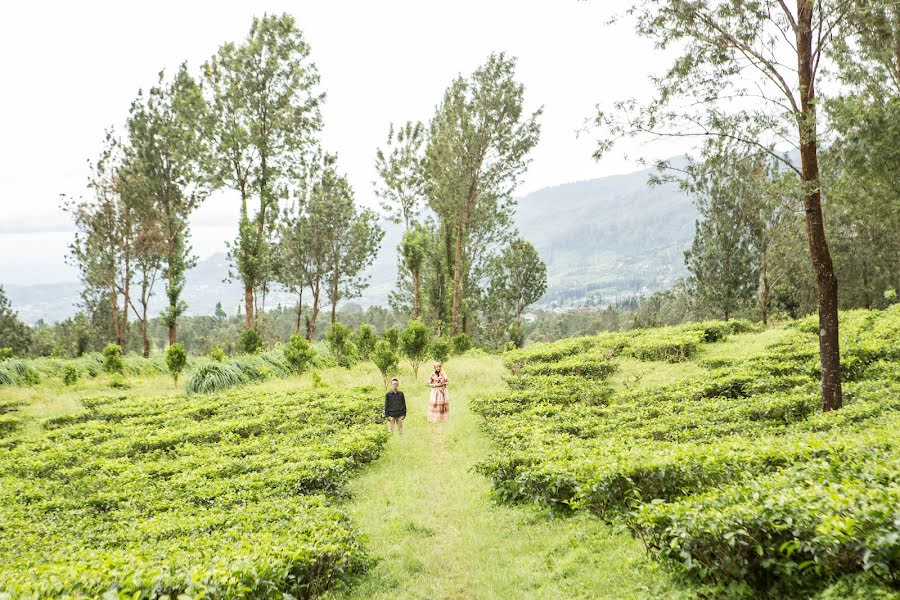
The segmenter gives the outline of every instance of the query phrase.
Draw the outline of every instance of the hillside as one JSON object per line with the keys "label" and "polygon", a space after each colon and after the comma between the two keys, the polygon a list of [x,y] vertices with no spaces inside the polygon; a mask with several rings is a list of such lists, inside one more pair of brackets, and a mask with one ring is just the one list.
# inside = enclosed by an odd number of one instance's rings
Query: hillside
{"label": "hillside", "polygon": [[[544,188],[519,199],[515,222],[522,236],[535,244],[548,267],[549,285],[543,304],[577,302],[586,296],[599,294],[606,300],[615,300],[667,288],[685,272],[682,252],[690,244],[696,212],[690,200],[673,185],[651,187],[647,185],[649,169],[636,172]],[[243,295],[239,283],[226,283],[228,263],[224,252],[201,259],[188,273],[184,295],[188,306],[187,314],[200,315],[211,314],[218,301],[228,314],[235,314]],[[21,318],[30,323],[43,319],[50,322],[61,320],[75,313],[81,288],[77,282],[34,285],[16,285],[1,280]],[[370,285],[359,305],[386,305],[389,294],[396,281],[396,248],[403,236],[400,225],[385,224],[386,233],[380,251],[369,271]],[[267,306],[296,302],[295,298],[276,289],[267,299]],[[154,298],[153,313],[163,309],[164,298],[160,287]]]}

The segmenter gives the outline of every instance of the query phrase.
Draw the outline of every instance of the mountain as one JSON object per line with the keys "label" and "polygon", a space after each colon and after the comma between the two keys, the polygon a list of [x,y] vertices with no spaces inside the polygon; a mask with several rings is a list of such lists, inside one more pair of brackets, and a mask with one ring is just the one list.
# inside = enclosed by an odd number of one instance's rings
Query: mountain
{"label": "mountain", "polygon": [[533,242],[548,267],[548,291],[541,304],[563,303],[599,293],[605,300],[621,299],[670,287],[678,277],[685,275],[683,251],[690,246],[697,212],[690,199],[673,184],[649,186],[647,182],[652,170],[648,170],[545,188],[519,199],[516,223],[523,237]]}
{"label": "mountain", "polygon": [[[647,183],[651,170],[647,170],[545,188],[520,198],[515,221],[522,237],[533,242],[549,268],[548,292],[540,303],[547,305],[573,305],[590,299],[591,303],[615,301],[667,288],[684,273],[683,250],[690,245],[697,213],[689,198],[672,184],[650,187]],[[220,252],[202,260],[188,272],[185,299],[189,307],[187,314],[212,314],[217,302],[222,302],[225,312],[234,315],[244,294],[239,283],[226,283],[228,264],[226,256]],[[21,319],[32,323],[38,320],[57,321],[75,313],[80,297],[80,286],[75,281],[55,284],[4,286]],[[402,237],[402,227],[388,223],[381,250],[369,271],[370,284],[364,297],[356,301],[360,306],[385,305],[396,280],[396,249]],[[295,296],[275,290],[266,299],[266,307],[296,303]],[[158,314],[164,303],[163,285],[160,281],[152,305],[153,312]]]}

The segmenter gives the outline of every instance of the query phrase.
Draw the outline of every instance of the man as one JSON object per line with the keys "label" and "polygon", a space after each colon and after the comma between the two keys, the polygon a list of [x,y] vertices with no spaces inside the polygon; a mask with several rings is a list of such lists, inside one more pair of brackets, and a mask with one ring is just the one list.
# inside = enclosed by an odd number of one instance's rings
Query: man
{"label": "man", "polygon": [[384,415],[389,433],[393,433],[395,425],[398,433],[402,435],[403,429],[403,422],[406,415],[406,405],[404,393],[398,390],[399,381],[396,377],[391,380],[391,390],[387,392],[385,398]]}

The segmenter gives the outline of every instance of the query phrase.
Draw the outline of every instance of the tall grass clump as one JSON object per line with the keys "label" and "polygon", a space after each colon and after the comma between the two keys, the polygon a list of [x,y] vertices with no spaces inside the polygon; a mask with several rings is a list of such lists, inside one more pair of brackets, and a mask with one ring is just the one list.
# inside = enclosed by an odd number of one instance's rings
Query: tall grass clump
{"label": "tall grass clump", "polygon": [[191,393],[211,393],[245,384],[250,381],[241,369],[232,363],[220,362],[209,362],[196,368],[186,381],[186,392]]}

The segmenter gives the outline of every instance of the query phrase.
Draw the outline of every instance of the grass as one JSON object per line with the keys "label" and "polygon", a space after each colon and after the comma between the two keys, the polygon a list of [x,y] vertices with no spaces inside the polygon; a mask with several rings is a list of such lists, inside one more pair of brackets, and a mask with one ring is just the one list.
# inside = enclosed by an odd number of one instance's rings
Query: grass
{"label": "grass", "polygon": [[[478,426],[478,417],[468,411],[467,401],[475,395],[502,389],[500,358],[477,353],[451,359],[446,367],[451,379],[451,418],[447,424],[429,424],[425,419],[428,391],[424,381],[428,365],[421,366],[418,384],[405,363],[398,374],[407,397],[409,413],[403,437],[394,435],[381,459],[364,471],[350,486],[351,496],[344,507],[364,537],[367,550],[376,562],[367,574],[342,583],[326,596],[330,598],[641,598],[662,595],[669,598],[683,594],[626,532],[584,515],[564,519],[531,508],[499,505],[493,499],[489,482],[471,468],[489,454],[492,445]],[[123,390],[111,389],[107,374],[92,378],[84,377],[70,387],[52,379],[34,387],[3,387],[1,397],[26,401],[17,414],[25,420],[24,436],[38,433],[41,419],[78,412],[83,398],[124,395],[149,398],[183,392],[167,375],[126,378],[130,388]],[[370,362],[348,369],[335,368],[318,371],[325,386],[339,389],[359,385],[382,385],[381,375]],[[261,393],[284,391],[313,386],[312,373],[273,379],[252,386]]]}
{"label": "grass", "polygon": [[330,593],[329,598],[642,598],[658,595],[675,598],[678,593],[666,574],[646,559],[638,544],[624,531],[615,530],[596,519],[584,517],[560,518],[529,508],[501,506],[492,499],[489,482],[471,469],[490,452],[490,443],[478,427],[478,418],[468,410],[467,402],[473,395],[500,390],[502,367],[497,357],[480,356],[451,359],[446,365],[450,380],[450,421],[445,424],[431,424],[426,421],[427,389],[423,383],[415,385],[409,373],[401,373],[402,387],[409,401],[404,436],[393,435],[383,458],[366,470],[350,487],[353,496],[346,509],[367,538],[369,550],[378,560],[369,573]]}

